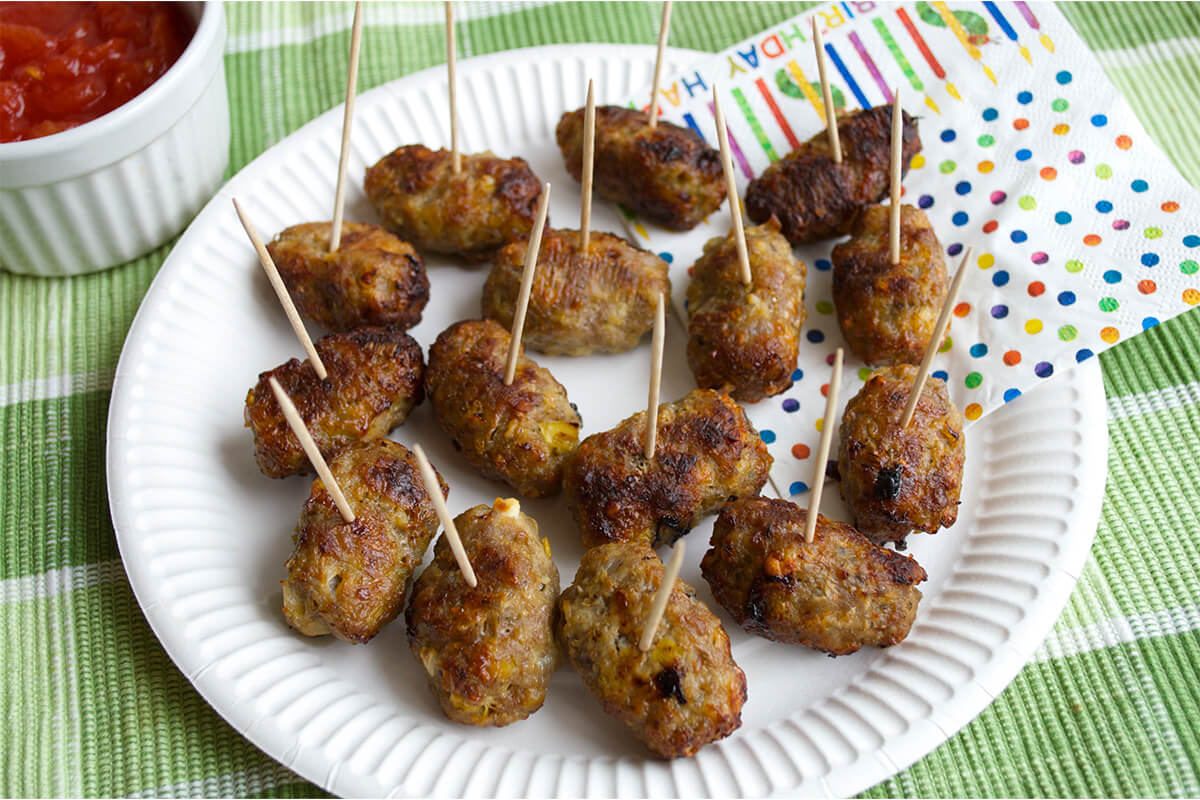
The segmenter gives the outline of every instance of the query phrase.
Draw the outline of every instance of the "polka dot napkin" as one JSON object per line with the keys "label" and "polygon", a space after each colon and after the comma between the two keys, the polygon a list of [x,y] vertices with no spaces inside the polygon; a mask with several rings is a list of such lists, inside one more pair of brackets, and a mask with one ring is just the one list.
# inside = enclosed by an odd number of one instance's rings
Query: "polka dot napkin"
{"label": "polka dot napkin", "polygon": [[[923,151],[914,158],[904,184],[904,201],[925,209],[945,250],[952,276],[966,247],[973,248],[947,340],[934,362],[934,374],[946,381],[968,424],[1105,348],[1200,303],[1200,199],[1151,140],[1083,43],[1058,11],[1049,4],[1003,3],[862,3],[824,5],[762,33],[663,83],[662,117],[693,128],[716,147],[710,87],[719,80],[741,194],[752,177],[824,127],[809,20],[814,14],[823,32],[835,106],[853,109],[891,103],[897,86],[906,111],[918,118]],[[746,407],[777,462],[773,477],[783,496],[802,494],[811,478],[832,354],[843,342],[832,303],[830,254],[837,239],[796,249],[809,268],[800,360],[790,390]],[[671,262],[675,306],[684,320],[688,269],[709,237],[727,235],[731,222],[726,206],[688,234],[671,233],[626,214],[634,240]],[[857,392],[870,371],[848,351],[840,404]],[[648,96],[630,102],[646,107]]]}

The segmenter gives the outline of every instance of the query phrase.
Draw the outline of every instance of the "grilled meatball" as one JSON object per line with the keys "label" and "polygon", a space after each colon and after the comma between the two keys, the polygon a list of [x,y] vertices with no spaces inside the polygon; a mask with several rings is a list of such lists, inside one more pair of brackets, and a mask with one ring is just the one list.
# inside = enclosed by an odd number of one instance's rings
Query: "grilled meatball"
{"label": "grilled meatball", "polygon": [[547,370],[520,354],[513,383],[506,387],[503,382],[510,340],[509,332],[491,319],[458,322],[439,335],[430,351],[425,383],[438,424],[451,436],[454,446],[483,476],[504,481],[528,498],[557,494],[561,489],[564,459],[577,447],[581,420],[564,389]]}
{"label": "grilled meatball", "polygon": [[256,385],[248,392],[245,405],[245,424],[254,432],[255,456],[261,471],[270,478],[281,478],[313,471],[300,443],[291,430],[269,386],[269,378],[275,377],[297,408],[323,457],[327,460],[355,442],[380,440],[405,420],[412,408],[423,400],[422,376],[424,365],[420,346],[399,327],[365,327],[346,333],[330,334],[314,343],[327,371],[327,379],[320,380],[310,362],[293,359],[270,371],[260,374]]}
{"label": "grilled meatball", "polygon": [[[531,349],[550,354],[578,356],[596,352],[623,352],[636,346],[643,335],[652,328],[656,298],[670,291],[667,263],[651,253],[638,249],[621,237],[602,232],[591,232],[587,254],[579,251],[580,233],[573,230],[545,230],[532,280],[522,343]],[[506,245],[498,254],[483,290],[482,306],[483,314],[510,329],[528,247],[528,237],[521,237]]]}
{"label": "grilled meatball", "polygon": [[900,430],[899,422],[918,368],[908,364],[878,369],[848,403],[841,424],[838,463],[841,494],[853,516],[855,527],[876,545],[895,540],[899,545],[913,529],[935,534],[940,527],[949,527],[956,521],[965,455],[964,418],[950,399],[944,381],[931,377],[927,380],[909,426]]}
{"label": "grilled meatball", "polygon": [[604,709],[623,723],[657,755],[666,758],[694,755],[700,747],[729,735],[741,725],[740,712],[747,697],[745,675],[732,658],[729,639],[718,618],[695,595],[695,590],[683,581],[676,581],[649,651],[643,654],[638,645],[653,599],[665,572],[662,562],[647,543],[617,541],[585,551],[574,582],[560,597],[559,637],[572,664]]}
{"label": "grilled meatball", "polygon": [[766,447],[737,402],[713,390],[695,390],[680,400],[659,406],[657,440],[654,460],[648,461],[642,453],[646,419],[645,411],[627,418],[611,430],[587,437],[568,461],[564,475],[565,496],[587,548],[612,541],[640,541],[656,546],[672,543],[696,525],[701,518],[740,496],[756,496],[766,481],[772,461]]}
{"label": "grilled meatball", "polygon": [[[662,120],[651,130],[646,112],[614,106],[600,106],[595,109],[595,135],[593,187],[601,197],[620,203],[651,221],[671,230],[684,231],[691,229],[720,206],[726,195],[719,152],[710,147],[693,131]],[[582,163],[584,108],[562,115],[556,129],[556,140],[565,160],[567,172],[580,181]]]}
{"label": "grilled meatball", "polygon": [[795,257],[789,244],[779,232],[779,222],[773,218],[762,225],[745,230],[752,280],[750,288],[742,284],[737,247],[732,235],[710,239],[695,266],[687,293],[689,321],[688,362],[699,386],[730,392],[738,401],[755,402],[790,388],[797,362],[800,330],[806,316],[803,299],[806,277],[806,265]]}
{"label": "grilled meatball", "polygon": [[909,205],[901,206],[900,239],[900,264],[891,265],[889,247],[889,207],[876,205],[865,208],[856,220],[852,239],[833,248],[833,298],[841,330],[851,350],[870,365],[919,364],[933,331],[948,290],[947,272],[940,244],[924,212]]}
{"label": "grilled meatball", "polygon": [[423,261],[412,246],[376,225],[345,222],[338,251],[329,252],[331,222],[315,222],[292,226],[279,233],[267,248],[300,314],[332,331],[339,332],[370,325],[396,325],[406,330],[418,324],[429,296],[429,286]]}
{"label": "grilled meatball", "polygon": [[367,170],[365,180],[367,196],[387,228],[414,245],[419,251],[456,254],[469,261],[484,261],[512,237],[531,232],[542,184],[522,158],[502,159],[489,152],[461,156],[461,172],[454,174],[450,150],[433,151],[421,145],[408,145],[393,151]]}
{"label": "grilled meatball", "polygon": [[[747,214],[756,222],[764,222],[774,215],[780,219],[783,233],[792,244],[799,245],[847,233],[860,206],[879,202],[890,193],[890,138],[892,107],[888,105],[854,112],[840,119],[837,125],[844,158],[839,165],[832,160],[826,132],[822,131],[780,160],[770,165],[749,184],[745,198]],[[903,118],[902,170],[906,173],[911,159],[921,148],[916,122],[905,112]]]}
{"label": "grilled meatball", "polygon": [[915,585],[927,578],[925,571],[914,559],[873,544],[851,526],[819,515],[812,543],[806,543],[803,536],[808,511],[784,500],[759,497],[739,500],[723,509],[715,524],[710,547],[700,565],[716,599],[745,630],[775,641],[800,644],[834,655],[851,654],[865,645],[885,647],[901,642],[910,631],[921,595]]}
{"label": "grilled meatball", "polygon": [[[403,609],[408,582],[438,528],[435,509],[425,489],[413,453],[392,440],[361,442],[343,451],[328,464],[355,515],[355,522],[346,523],[320,478],[315,479],[297,525],[294,550],[287,564],[288,578],[282,582],[284,615],[291,626],[309,637],[330,633],[352,643],[366,643]],[[448,488],[439,475],[438,480],[444,497]]]}
{"label": "grilled meatball", "polygon": [[549,552],[548,541],[539,538],[537,522],[523,513],[515,499],[496,499],[493,509],[481,504],[457,516],[454,522],[479,584],[473,589],[466,584],[444,535],[436,544],[433,560],[415,582],[406,614],[409,648],[424,667],[430,688],[448,718],[454,721],[477,726],[504,726],[528,717],[543,705],[549,681],[560,659],[552,628],[559,591],[559,574]]}

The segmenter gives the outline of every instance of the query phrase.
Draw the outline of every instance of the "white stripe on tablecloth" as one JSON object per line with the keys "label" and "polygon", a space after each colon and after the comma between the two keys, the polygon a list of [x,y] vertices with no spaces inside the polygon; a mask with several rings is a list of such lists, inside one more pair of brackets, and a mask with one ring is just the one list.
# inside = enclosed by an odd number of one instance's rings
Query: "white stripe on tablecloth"
{"label": "white stripe on tablecloth", "polygon": [[[1085,626],[1052,632],[1035,653],[1032,661],[1040,662],[1155,637],[1200,629],[1200,605],[1191,605],[1123,617],[1115,617]],[[1183,784],[1173,783],[1170,788],[1172,796],[1198,796],[1200,788],[1166,706],[1140,651],[1129,650],[1126,657],[1112,660],[1127,690],[1126,695],[1141,720],[1150,742],[1164,767],[1173,762],[1175,776],[1182,776]]]}
{"label": "white stripe on tablecloth", "polygon": [[1052,631],[1035,653],[1032,660],[1037,662],[1066,657],[1098,649],[1120,645],[1147,638],[1200,630],[1200,605],[1191,605],[1142,614],[1111,618],[1081,627]]}
{"label": "white stripe on tablecloth", "polygon": [[0,604],[38,600],[81,589],[118,579],[125,579],[125,571],[119,558],[97,563],[59,568],[38,574],[0,580]]}
{"label": "white stripe on tablecloth", "polygon": [[0,386],[0,407],[37,400],[55,399],[83,392],[107,389],[111,389],[114,373],[112,369],[92,372],[69,374],[27,380]]}
{"label": "white stripe on tablecloth", "polygon": [[1097,49],[1092,52],[1104,68],[1132,68],[1157,64],[1166,61],[1200,54],[1200,37],[1177,37],[1160,41],[1146,43],[1132,47],[1112,49]]}
{"label": "white stripe on tablecloth", "polygon": [[1190,383],[1166,387],[1148,392],[1120,397],[1110,398],[1108,402],[1108,419],[1113,420],[1131,416],[1141,415],[1169,410],[1192,404],[1200,404],[1200,380]]}
{"label": "white stripe on tablecloth", "polygon": [[127,795],[132,798],[173,797],[233,797],[260,794],[278,786],[297,783],[303,780],[282,765],[273,761],[264,761],[264,763],[218,776],[156,787]]}
{"label": "white stripe on tablecloth", "polygon": [[[228,36],[225,48],[227,54],[258,51],[270,47],[305,44],[323,36],[349,31],[352,24],[352,11],[314,20],[308,25],[232,34]],[[444,6],[440,3],[426,3],[410,5],[373,4],[369,3],[364,6],[364,26],[400,27],[439,24],[445,20]],[[456,4],[455,13],[456,21],[479,20],[549,4],[544,0],[524,0],[520,2],[461,2]]]}

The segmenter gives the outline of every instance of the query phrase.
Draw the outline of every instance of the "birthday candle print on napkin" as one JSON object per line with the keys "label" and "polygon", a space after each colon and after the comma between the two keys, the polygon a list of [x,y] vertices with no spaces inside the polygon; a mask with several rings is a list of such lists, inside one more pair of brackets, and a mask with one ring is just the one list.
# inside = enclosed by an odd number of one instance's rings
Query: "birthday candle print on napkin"
{"label": "birthday candle print on napkin", "polygon": [[[755,174],[825,128],[809,19],[815,15],[823,34],[835,107],[853,109],[891,103],[897,86],[906,111],[918,117],[923,150],[912,160],[902,200],[925,210],[947,254],[951,276],[967,246],[973,250],[946,344],[935,359],[933,374],[944,379],[969,424],[1055,374],[1144,329],[1200,304],[1200,199],[1154,144],[1069,24],[1050,4],[924,2],[896,4],[861,2],[820,6],[725,51],[705,65],[663,83],[662,118],[691,127],[716,147],[711,95],[714,80],[719,83],[741,195]],[[808,266],[807,309],[798,368],[790,390],[746,407],[776,460],[774,482],[785,496],[807,492],[833,352],[843,342],[832,304],[830,252],[845,237],[796,248]],[[671,262],[674,305],[684,320],[688,270],[710,237],[728,235],[730,220],[727,205],[689,233],[670,233],[625,213],[634,240]],[[870,371],[848,351],[841,406],[856,393]],[[645,108],[645,95],[630,101]]]}

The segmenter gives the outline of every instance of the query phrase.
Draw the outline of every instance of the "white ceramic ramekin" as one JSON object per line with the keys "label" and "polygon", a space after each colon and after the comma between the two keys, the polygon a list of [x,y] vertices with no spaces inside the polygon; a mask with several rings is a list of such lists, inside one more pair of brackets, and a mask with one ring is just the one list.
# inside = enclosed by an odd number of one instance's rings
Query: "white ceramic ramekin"
{"label": "white ceramic ramekin", "polygon": [[229,156],[230,129],[224,66],[225,20],[221,0],[186,4],[197,25],[195,34],[178,61],[161,78],[129,102],[91,122],[48,137],[0,144],[0,266],[13,272],[49,276],[82,274],[122,263],[150,251],[180,231],[219,187]]}

